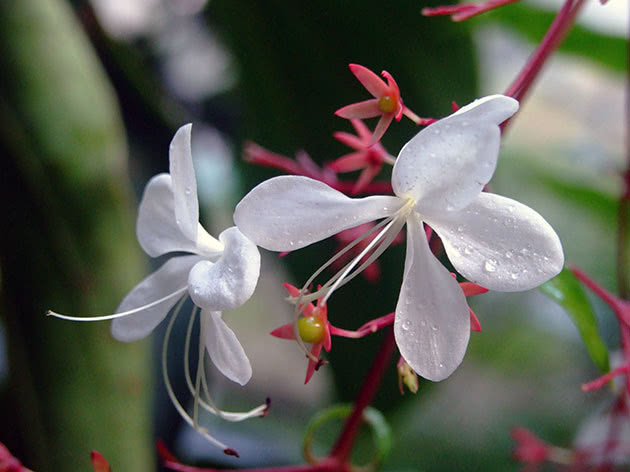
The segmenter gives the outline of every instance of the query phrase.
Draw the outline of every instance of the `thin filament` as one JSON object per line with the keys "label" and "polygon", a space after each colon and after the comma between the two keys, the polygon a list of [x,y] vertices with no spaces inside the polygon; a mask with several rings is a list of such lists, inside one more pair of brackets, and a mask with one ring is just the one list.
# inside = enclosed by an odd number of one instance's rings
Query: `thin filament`
{"label": "thin filament", "polygon": [[167,365],[168,349],[168,344],[174,323],[180,312],[186,298],[183,298],[178,304],[168,324],[165,335],[162,351],[162,370],[165,387],[172,403],[182,418],[199,433],[210,442],[223,449],[224,451],[229,449],[226,445],[211,436],[206,428],[196,426],[193,420],[180,403],[174,392],[169,378]]}
{"label": "thin filament", "polygon": [[394,219],[387,224],[382,230],[361,252],[348,266],[337,279],[335,283],[329,289],[323,299],[322,303],[325,304],[332,294],[345,278],[366,254],[370,252],[374,246],[382,240],[392,226],[397,221]]}
{"label": "thin filament", "polygon": [[[354,247],[371,234],[379,230],[384,226],[390,223],[397,215],[386,218],[367,231],[362,235],[349,244],[336,254],[323,265],[309,278],[300,291],[300,295],[296,298],[288,299],[296,305],[294,312],[293,323],[293,330],[297,344],[304,353],[307,358],[317,362],[318,360],[310,351],[300,337],[297,323],[300,315],[306,304],[319,298],[329,290],[329,286],[337,280],[343,272],[343,269],[335,274],[322,288],[312,294],[307,294],[306,289],[314,280],[319,274],[347,252]],[[352,262],[343,267],[345,269]]]}
{"label": "thin filament", "polygon": [[50,310],[45,315],[67,320],[74,321],[101,321],[110,320],[132,315],[139,312],[153,307],[172,298],[180,296],[189,288],[187,286],[179,289],[159,299],[142,306],[127,311],[109,315],[85,316],[73,316],[57,313]]}
{"label": "thin filament", "polygon": [[[264,415],[268,407],[266,403],[246,412],[229,412],[219,409],[213,401],[210,394],[204,369],[201,376],[201,383],[205,397],[200,396],[199,400],[199,404],[204,410],[221,418],[227,421],[234,422],[242,421],[250,418]],[[195,390],[190,372],[190,346],[194,321],[197,311],[191,318],[188,323],[187,331],[185,340],[184,351],[184,370],[186,382],[191,395],[195,395]],[[205,354],[201,350],[200,354]]]}

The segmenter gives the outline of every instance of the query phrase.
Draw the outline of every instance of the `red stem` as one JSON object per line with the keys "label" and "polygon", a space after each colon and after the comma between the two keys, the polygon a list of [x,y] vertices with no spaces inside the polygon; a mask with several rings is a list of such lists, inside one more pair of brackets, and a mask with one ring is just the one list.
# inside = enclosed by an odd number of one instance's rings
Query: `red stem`
{"label": "red stem", "polygon": [[364,410],[372,401],[377,391],[395,348],[395,342],[392,328],[388,329],[385,334],[385,338],[381,347],[356,398],[353,411],[348,419],[347,419],[343,429],[334,446],[329,457],[335,459],[340,462],[346,462],[349,458],[361,424]]}
{"label": "red stem", "polygon": [[[306,464],[306,465],[289,466],[277,467],[263,468],[245,469],[249,472],[339,472],[339,466],[337,462],[324,460],[320,463],[315,465]],[[178,462],[170,461],[165,461],[164,466],[171,470],[179,472],[227,472],[231,471],[235,472],[241,469],[233,469],[227,470],[221,469],[201,468],[185,465]]]}
{"label": "red stem", "polygon": [[[573,23],[578,12],[585,0],[567,0],[558,13],[540,44],[535,51],[530,57],[527,63],[515,80],[506,91],[505,95],[510,96],[522,102],[537,77],[541,69],[551,54],[558,46],[570,27]],[[504,131],[511,119],[507,119],[501,126]]]}
{"label": "red stem", "polygon": [[627,48],[627,65],[628,71],[626,87],[626,168],[623,174],[622,191],[619,201],[619,207],[617,235],[617,276],[618,292],[621,298],[628,300],[630,297],[630,289],[629,270],[628,266],[630,257],[630,246],[628,242],[630,238],[630,140],[630,41]]}

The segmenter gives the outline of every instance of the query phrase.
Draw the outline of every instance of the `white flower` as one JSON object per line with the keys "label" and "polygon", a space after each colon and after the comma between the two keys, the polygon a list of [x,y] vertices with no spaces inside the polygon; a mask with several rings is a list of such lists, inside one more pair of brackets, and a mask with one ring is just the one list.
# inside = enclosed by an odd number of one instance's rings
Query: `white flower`
{"label": "white flower", "polygon": [[[194,255],[176,255],[134,288],[121,303],[116,313],[131,311],[145,306],[139,313],[115,319],[112,324],[112,335],[120,341],[134,341],[147,336],[165,317],[178,300],[187,292],[195,304],[201,308],[202,319],[208,330],[202,334],[206,348],[217,368],[228,378],[242,385],[248,382],[252,372],[248,358],[233,332],[221,318],[221,311],[237,308],[250,298],[256,286],[260,268],[260,256],[256,246],[233,227],[222,232],[218,240],[209,235],[199,222],[197,190],[190,145],[192,125],[188,124],[179,129],[172,140],[169,151],[170,173],[156,174],[147,185],[140,205],[137,223],[137,235],[140,244],[147,254],[154,257],[173,252],[182,252]],[[161,303],[151,306],[151,302],[164,298]]]}
{"label": "white flower", "polygon": [[[208,395],[203,361],[205,349],[217,368],[232,381],[244,386],[250,379],[252,374],[250,362],[234,333],[222,319],[222,311],[239,307],[251,297],[257,284],[260,268],[260,255],[256,246],[234,226],[221,233],[218,240],[209,235],[198,221],[199,214],[196,182],[191,153],[191,124],[179,128],[172,141],[169,149],[170,173],[157,174],[147,184],[140,204],[137,222],[137,235],[140,244],[147,254],[153,257],[171,253],[177,253],[140,283],[124,298],[114,315],[90,317],[78,317],[48,313],[61,318],[80,321],[114,320],[111,327],[112,335],[120,341],[134,341],[146,337],[165,318],[176,303],[180,301],[167,330],[163,353],[163,370],[165,383],[174,404],[183,417],[207,438],[225,450],[230,449],[209,435],[206,430],[197,425],[197,411],[199,403],[205,409],[230,421],[236,421],[263,414],[267,408],[263,406],[244,413],[227,413],[214,407]],[[189,372],[185,372],[189,388],[195,397],[195,412],[192,419],[179,403],[171,388],[166,365],[166,356],[171,328],[187,294],[201,310],[200,347],[196,385],[192,385]],[[191,315],[186,346],[190,344],[190,333],[198,308]],[[202,397],[204,392],[207,403]]]}
{"label": "white flower", "polygon": [[[356,199],[347,197],[322,183],[305,177],[289,176],[276,177],[258,185],[236,207],[234,219],[238,229],[257,245],[273,251],[296,250],[349,228],[371,221],[384,218],[377,226],[379,234],[357,258],[313,295],[305,295],[301,300],[305,302],[324,293],[327,299],[335,289],[348,281],[382,253],[403,226],[407,224],[407,247],[403,281],[397,305],[394,328],[397,345],[403,357],[416,372],[427,379],[437,381],[448,377],[462,361],[470,335],[469,312],[463,292],[455,280],[430,251],[423,228],[423,221],[431,226],[441,238],[451,263],[466,278],[492,290],[517,291],[530,289],[556,275],[562,269],[564,258],[559,238],[549,224],[535,211],[515,201],[481,191],[493,174],[496,166],[500,144],[499,124],[515,113],[519,103],[512,98],[496,95],[478,100],[424,129],[402,148],[393,169],[392,184],[395,196],[374,196]],[[360,259],[371,251],[371,256],[356,269]]]}

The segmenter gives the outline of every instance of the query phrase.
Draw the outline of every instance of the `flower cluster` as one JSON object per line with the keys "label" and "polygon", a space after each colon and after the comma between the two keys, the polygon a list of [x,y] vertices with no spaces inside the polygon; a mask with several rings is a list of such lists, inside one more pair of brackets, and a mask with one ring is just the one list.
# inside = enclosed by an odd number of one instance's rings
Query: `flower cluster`
{"label": "flower cluster", "polygon": [[[243,198],[234,211],[235,226],[224,230],[216,240],[199,223],[197,188],[191,152],[191,125],[182,126],[174,136],[169,150],[170,172],[154,176],[147,185],[139,207],[137,234],[140,245],[149,256],[172,256],[157,270],[131,290],[113,315],[78,317],[49,312],[56,317],[73,320],[112,320],[111,333],[119,341],[134,341],[145,337],[172,312],[162,354],[163,375],[170,397],[183,418],[226,453],[236,455],[235,451],[213,437],[198,422],[199,407],[232,422],[266,414],[268,404],[243,413],[221,411],[211,400],[204,367],[205,354],[227,378],[244,386],[252,376],[250,361],[235,334],[222,319],[222,312],[240,307],[253,295],[261,269],[258,247],[283,253],[297,250],[334,235],[346,245],[299,288],[285,283],[289,302],[295,306],[293,321],[272,331],[273,336],[297,341],[309,359],[305,381],[322,365],[321,350],[331,350],[331,335],[358,339],[392,324],[401,357],[398,366],[400,383],[417,392],[417,374],[435,382],[449,377],[463,360],[471,330],[480,331],[479,321],[467,304],[466,297],[490,290],[506,291],[529,290],[561,271],[564,260],[561,243],[550,225],[534,210],[513,200],[483,191],[495,171],[500,147],[500,125],[518,110],[518,101],[498,94],[477,100],[439,121],[419,118],[403,104],[397,84],[389,73],[383,72],[387,84],[367,68],[352,64],[350,69],[375,98],[339,109],[337,115],[351,119],[357,135],[336,132],[335,137],[354,150],[320,170],[304,153],[295,162],[250,143],[247,148],[248,160],[282,169],[290,174],[263,181]],[[355,331],[338,328],[330,322],[327,303],[334,292],[363,272],[371,269],[373,282],[379,275],[373,264],[390,245],[401,240],[401,231],[406,225],[406,253],[402,284],[395,312],[370,320]],[[170,385],[167,362],[171,328],[188,297],[193,301],[185,347],[189,351],[194,322],[199,314],[198,368],[194,380],[189,371],[188,353],[184,366],[187,385],[195,400],[192,415],[180,404]],[[427,127],[410,140],[395,158],[378,142],[393,119],[404,115]],[[429,241],[436,233],[453,267],[470,282],[459,282],[432,252]],[[387,192],[376,192],[374,179],[384,164],[393,165],[391,182],[382,186]],[[343,187],[335,173],[361,170],[357,181]],[[316,290],[309,291],[316,278],[329,266],[337,272]],[[381,117],[373,133],[359,118]],[[361,199],[349,197],[358,193],[369,194]]]}
{"label": "flower cluster", "polygon": [[380,220],[367,234],[377,234],[363,251],[317,291],[294,298],[299,313],[308,302],[321,298],[324,305],[335,290],[358,274],[387,248],[406,224],[407,228],[407,249],[403,281],[397,306],[394,325],[397,345],[406,362],[421,376],[436,381],[448,377],[462,361],[470,334],[469,310],[463,293],[447,269],[431,254],[423,226],[428,224],[441,238],[451,263],[466,278],[492,290],[513,291],[531,289],[559,273],[564,263],[563,251],[556,233],[541,216],[528,207],[508,198],[481,191],[495,171],[500,143],[499,124],[517,112],[518,103],[511,98],[497,95],[478,100],[426,128],[403,147],[394,165],[392,175],[393,196],[377,195],[361,198],[350,198],[319,181],[302,176],[279,176],[261,183],[240,201],[234,213],[234,220],[240,231],[260,247],[274,251],[293,251],[343,231],[371,221]]}

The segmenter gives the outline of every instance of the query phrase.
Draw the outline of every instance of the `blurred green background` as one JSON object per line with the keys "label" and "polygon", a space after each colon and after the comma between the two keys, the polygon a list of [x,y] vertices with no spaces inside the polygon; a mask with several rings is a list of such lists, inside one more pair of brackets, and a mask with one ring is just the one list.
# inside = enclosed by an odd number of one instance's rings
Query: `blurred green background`
{"label": "blurred green background", "polygon": [[[111,340],[107,323],[79,324],[44,318],[46,309],[75,314],[111,313],[128,290],[160,263],[146,258],[135,240],[134,221],[142,188],[151,175],[168,169],[168,144],[177,127],[193,121],[193,147],[204,226],[214,235],[231,224],[231,211],[247,189],[277,172],[244,164],[240,156],[246,138],[285,156],[305,149],[320,165],[348,152],[330,136],[336,130],[350,131],[349,123],[332,115],[336,108],[369,97],[346,67],[350,62],[394,74],[406,104],[421,116],[440,117],[450,113],[452,100],[463,106],[478,96],[505,91],[554,16],[533,1],[511,6],[462,24],[421,17],[420,8],[440,2],[307,1],[183,0],[24,0],[0,3],[0,137],[3,228],[0,249],[1,308],[0,327],[0,438],[28,467],[39,472],[89,470],[89,452],[95,448],[107,457],[115,472],[158,470],[153,441],[162,437],[186,462],[222,466],[264,466],[300,462],[301,439],[308,418],[333,402],[351,402],[380,342],[380,334],[360,341],[335,340],[328,364],[304,387],[305,360],[294,345],[270,337],[267,333],[290,318],[281,282],[299,285],[333,253],[335,242],[327,241],[281,259],[266,253],[256,298],[226,318],[242,341],[255,369],[252,383],[241,389],[212,372],[214,393],[222,405],[246,408],[272,397],[272,415],[232,426],[207,418],[216,435],[238,449],[242,458],[231,460],[180,422],[165,393],[157,364],[163,328],[149,340],[127,345]],[[394,431],[394,449],[383,471],[512,470],[510,428],[522,424],[551,442],[568,446],[586,417],[606,404],[606,394],[582,394],[579,385],[599,374],[565,310],[538,291],[516,294],[487,293],[470,301],[485,330],[473,334],[465,363],[451,378],[438,384],[421,382],[419,393],[400,396],[392,367],[374,404],[385,414]],[[614,291],[617,173],[623,162],[623,81],[625,42],[616,28],[621,2],[612,0],[605,7],[594,1],[547,69],[506,137],[492,190],[531,205],[552,224],[562,239],[568,260]],[[382,278],[377,287],[360,278],[336,295],[329,307],[331,320],[340,327],[355,329],[365,321],[393,311],[401,282],[404,245],[390,249],[381,260]],[[418,130],[405,119],[389,129],[383,144],[394,155]],[[613,316],[595,300],[596,328],[612,351],[618,344]],[[324,451],[337,432],[332,426],[321,434],[318,450]],[[358,448],[359,462],[370,454],[368,438]],[[175,354],[170,372],[177,372],[181,359]]]}

